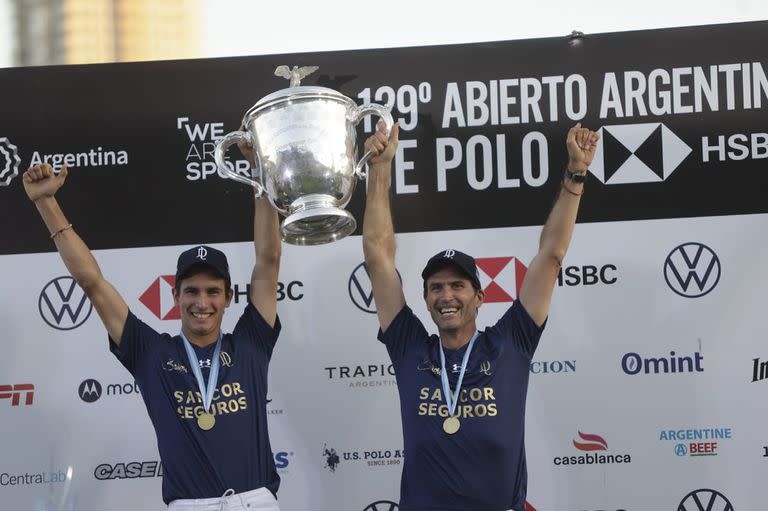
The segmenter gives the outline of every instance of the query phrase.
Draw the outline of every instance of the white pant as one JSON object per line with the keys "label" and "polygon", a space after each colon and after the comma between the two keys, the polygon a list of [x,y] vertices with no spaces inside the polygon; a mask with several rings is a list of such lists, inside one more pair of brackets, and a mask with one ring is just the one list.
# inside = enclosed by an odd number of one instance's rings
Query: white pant
{"label": "white pant", "polygon": [[223,496],[218,498],[198,499],[180,499],[172,501],[168,507],[168,511],[279,511],[279,506],[277,501],[270,491],[263,487],[243,493],[234,494],[233,490],[228,490]]}

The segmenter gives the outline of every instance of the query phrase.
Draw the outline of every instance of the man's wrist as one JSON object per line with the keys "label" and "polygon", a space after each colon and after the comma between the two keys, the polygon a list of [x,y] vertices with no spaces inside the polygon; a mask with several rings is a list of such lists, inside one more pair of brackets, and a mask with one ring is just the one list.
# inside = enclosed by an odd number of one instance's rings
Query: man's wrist
{"label": "man's wrist", "polygon": [[569,161],[566,169],[571,172],[578,174],[586,174],[588,170],[588,166],[582,162],[576,161]]}

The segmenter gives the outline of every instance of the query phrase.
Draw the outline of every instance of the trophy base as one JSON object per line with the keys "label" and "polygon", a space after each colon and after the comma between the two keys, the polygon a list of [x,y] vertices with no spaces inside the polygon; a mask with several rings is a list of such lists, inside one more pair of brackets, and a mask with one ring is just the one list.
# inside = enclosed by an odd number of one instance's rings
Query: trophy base
{"label": "trophy base", "polygon": [[321,195],[313,197],[306,196],[296,201],[291,208],[294,212],[286,217],[281,226],[281,238],[287,243],[298,245],[317,245],[329,243],[343,238],[355,231],[357,225],[353,216],[345,210],[332,205],[333,197]]}

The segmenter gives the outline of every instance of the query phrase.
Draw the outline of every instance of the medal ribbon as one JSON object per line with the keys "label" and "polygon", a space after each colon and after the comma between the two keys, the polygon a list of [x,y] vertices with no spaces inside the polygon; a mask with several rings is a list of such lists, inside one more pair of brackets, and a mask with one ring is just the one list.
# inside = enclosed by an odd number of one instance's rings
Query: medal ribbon
{"label": "medal ribbon", "polygon": [[479,333],[478,331],[475,331],[473,336],[465,353],[462,360],[461,370],[456,384],[455,397],[451,394],[449,382],[445,364],[445,357],[443,349],[442,342],[439,342],[440,351],[441,373],[441,378],[442,386],[449,412],[449,416],[453,418],[457,404],[462,383],[469,357]]}
{"label": "medal ribbon", "polygon": [[189,363],[198,385],[199,390],[203,399],[204,412],[208,413],[210,408],[218,377],[220,362],[219,356],[223,334],[220,332],[213,355],[208,381],[206,387],[198,359],[191,344],[182,331],[180,334],[184,341],[184,345]]}

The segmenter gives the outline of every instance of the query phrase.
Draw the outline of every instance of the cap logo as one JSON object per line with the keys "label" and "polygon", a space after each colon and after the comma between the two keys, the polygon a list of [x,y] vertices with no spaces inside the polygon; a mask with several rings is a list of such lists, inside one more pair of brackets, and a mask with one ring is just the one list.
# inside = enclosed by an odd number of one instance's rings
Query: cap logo
{"label": "cap logo", "polygon": [[206,248],[202,246],[198,248],[197,257],[199,259],[205,261],[208,253]]}
{"label": "cap logo", "polygon": [[455,250],[451,249],[449,249],[444,252],[443,257],[448,258],[453,258],[455,255]]}

